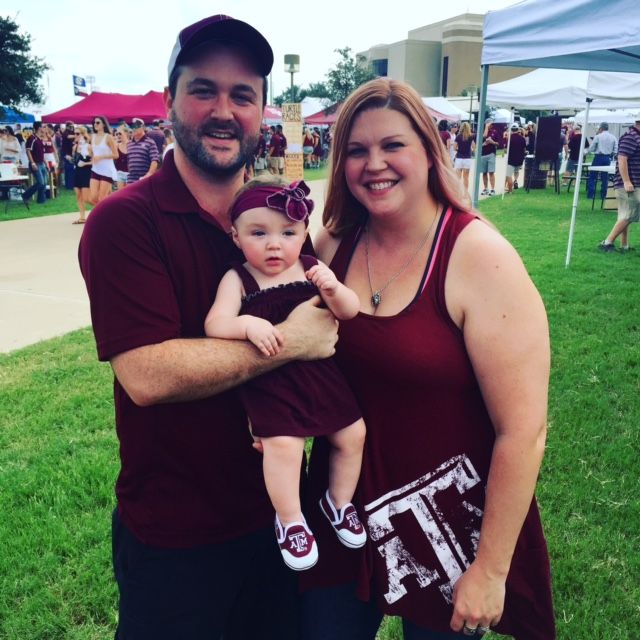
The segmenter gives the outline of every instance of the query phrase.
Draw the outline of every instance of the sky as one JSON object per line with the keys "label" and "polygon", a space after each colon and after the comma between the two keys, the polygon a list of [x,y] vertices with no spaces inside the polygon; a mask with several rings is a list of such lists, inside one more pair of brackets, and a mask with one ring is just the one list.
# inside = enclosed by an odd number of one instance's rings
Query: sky
{"label": "sky", "polygon": [[515,0],[450,0],[443,2],[412,0],[331,0],[272,3],[261,0],[180,0],[169,3],[158,0],[58,0],[51,4],[41,0],[3,0],[0,13],[15,20],[23,32],[32,36],[32,53],[44,59],[51,68],[44,76],[43,83],[47,100],[44,106],[31,111],[38,116],[67,107],[79,99],[73,93],[72,75],[95,77],[94,90],[138,94],[152,90],[161,91],[166,83],[168,59],[180,29],[214,13],[223,13],[248,22],[262,32],[272,45],[275,59],[272,77],[273,96],[277,96],[290,86],[291,76],[284,71],[284,54],[300,55],[300,72],[294,75],[295,84],[301,86],[324,81],[327,73],[340,59],[335,49],[350,47],[354,53],[382,43],[388,44],[406,39],[408,31],[468,12],[481,14],[515,4]]}

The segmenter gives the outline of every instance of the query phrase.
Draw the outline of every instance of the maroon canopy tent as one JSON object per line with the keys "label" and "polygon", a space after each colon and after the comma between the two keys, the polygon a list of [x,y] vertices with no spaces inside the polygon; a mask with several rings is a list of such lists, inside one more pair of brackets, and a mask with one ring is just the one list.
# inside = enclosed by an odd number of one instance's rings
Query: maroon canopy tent
{"label": "maroon canopy tent", "polygon": [[329,107],[309,116],[304,118],[305,125],[331,125],[335,123],[341,104],[337,104]]}
{"label": "maroon canopy tent", "polygon": [[116,123],[122,120],[129,122],[135,117],[141,118],[147,123],[160,119],[165,119],[167,115],[162,92],[150,91],[142,95],[130,95],[126,94],[94,92],[82,100],[65,109],[42,116],[42,121],[49,123],[62,123],[69,121],[79,124],[91,123],[93,117],[100,115],[105,116],[111,123]]}

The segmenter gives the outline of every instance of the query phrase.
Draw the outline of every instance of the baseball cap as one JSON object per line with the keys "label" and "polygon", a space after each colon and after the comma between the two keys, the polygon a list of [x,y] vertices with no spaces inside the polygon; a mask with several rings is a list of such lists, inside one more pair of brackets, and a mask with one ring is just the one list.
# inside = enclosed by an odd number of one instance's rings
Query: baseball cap
{"label": "baseball cap", "polygon": [[141,118],[135,117],[132,120],[132,126],[135,128],[142,126],[146,126],[145,125],[144,121]]}
{"label": "baseball cap", "polygon": [[515,123],[511,125],[511,129],[512,131],[516,131],[519,130],[520,126],[517,124]]}
{"label": "baseball cap", "polygon": [[220,14],[208,17],[181,30],[178,36],[169,60],[168,69],[168,77],[181,61],[186,53],[202,43],[220,41],[238,44],[245,48],[253,59],[259,72],[265,77],[270,74],[273,64],[273,52],[268,42],[261,33],[249,24],[226,15]]}

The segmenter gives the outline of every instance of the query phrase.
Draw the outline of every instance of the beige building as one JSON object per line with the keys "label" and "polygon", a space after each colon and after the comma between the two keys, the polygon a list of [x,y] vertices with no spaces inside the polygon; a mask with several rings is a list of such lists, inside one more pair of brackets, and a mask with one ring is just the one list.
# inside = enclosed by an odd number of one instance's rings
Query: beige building
{"label": "beige building", "polygon": [[[396,43],[376,45],[361,53],[371,64],[374,72],[379,75],[408,82],[423,96],[460,96],[464,91],[473,93],[480,83],[480,66],[484,15],[467,13],[446,20],[409,31],[407,39]],[[491,66],[489,82],[497,82],[513,78],[531,70],[520,68]]]}

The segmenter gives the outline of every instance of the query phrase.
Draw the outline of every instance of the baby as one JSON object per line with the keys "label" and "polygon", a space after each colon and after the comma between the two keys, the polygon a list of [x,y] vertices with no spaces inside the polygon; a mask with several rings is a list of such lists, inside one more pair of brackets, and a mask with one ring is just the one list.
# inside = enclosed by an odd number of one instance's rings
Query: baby
{"label": "baby", "polygon": [[[326,436],[332,446],[329,487],[319,504],[343,544],[352,548],[364,546],[366,539],[365,530],[351,501],[359,478],[365,433],[365,426],[355,399],[332,357],[324,360],[291,362],[247,382],[239,389],[254,437],[260,438],[264,454],[263,469],[266,487],[275,510],[276,535],[284,561],[293,570],[303,570],[312,567],[318,560],[317,543],[302,514],[299,494],[301,461],[306,436]],[[313,209],[308,187],[303,181],[286,184],[273,177],[270,182],[254,180],[246,184],[236,198],[231,210],[232,239],[244,254],[246,263],[233,266],[221,280],[214,303],[205,320],[205,333],[212,337],[249,340],[267,357],[278,354],[284,337],[277,327],[297,305],[319,295],[337,319],[346,320],[357,315],[360,305],[356,294],[339,282],[332,271],[313,257],[300,254],[307,235],[308,218]]]}

